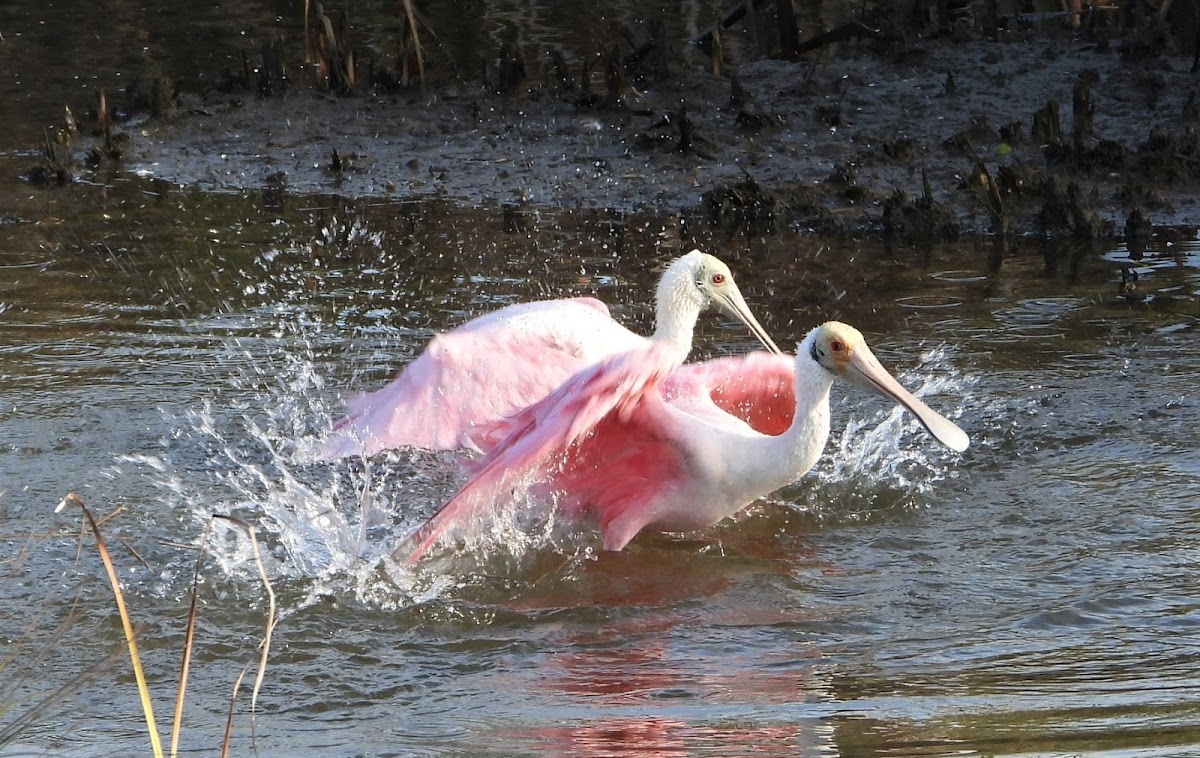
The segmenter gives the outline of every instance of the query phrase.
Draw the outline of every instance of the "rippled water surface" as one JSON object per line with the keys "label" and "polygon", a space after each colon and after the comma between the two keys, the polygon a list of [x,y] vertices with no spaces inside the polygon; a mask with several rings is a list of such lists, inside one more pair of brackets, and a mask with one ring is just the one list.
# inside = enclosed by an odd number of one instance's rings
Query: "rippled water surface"
{"label": "rippled water surface", "polygon": [[[696,535],[640,537],[622,554],[601,553],[591,531],[504,535],[486,552],[433,559],[417,576],[389,574],[380,557],[463,481],[454,455],[391,453],[369,463],[299,464],[295,443],[329,426],[343,393],[380,386],[439,330],[509,302],[574,293],[598,294],[624,323],[647,332],[655,269],[677,252],[670,222],[584,213],[536,215],[522,233],[505,233],[502,217],[439,206],[290,197],[282,209],[265,207],[257,196],[218,197],[119,184],[26,192],[0,214],[0,537],[1,634],[9,660],[0,670],[5,700],[46,695],[99,661],[83,688],[35,720],[12,750],[88,755],[145,752],[146,739],[134,684],[118,648],[121,632],[90,539],[79,549],[79,513],[52,513],[64,493],[77,491],[99,516],[116,512],[104,526],[141,639],[161,722],[169,722],[196,553],[211,513],[230,513],[257,525],[280,613],[252,730],[247,678],[234,721],[234,752],[272,754],[664,755],[1187,755],[1200,751],[1196,570],[1200,532],[1200,457],[1196,443],[1198,243],[1187,234],[1156,239],[1146,251],[1081,250],[1029,241],[992,271],[985,246],[896,249],[789,234],[747,241],[692,227],[697,242],[728,259],[763,322],[782,345],[830,316],[858,324],[887,365],[973,436],[963,456],[939,449],[905,417],[851,388],[834,390],[834,433],[815,472],[735,519]],[[243,528],[216,521],[201,574],[199,620],[182,744],[205,755],[219,746],[233,684],[263,634],[267,607]],[[698,357],[751,349],[747,334],[716,316],[703,318]],[[1120,269],[1140,269],[1135,292],[1120,289]]]}
{"label": "rippled water surface", "polygon": [[[195,5],[155,13],[121,2],[83,20],[71,4],[19,2],[0,5],[0,267],[0,732],[28,713],[25,729],[0,755],[147,755],[148,737],[104,568],[74,509],[53,513],[65,494],[76,491],[100,519],[136,626],[160,727],[170,722],[199,550],[198,618],[180,752],[218,755],[235,683],[248,665],[234,708],[232,755],[707,756],[1093,755],[1107,758],[1200,754],[1200,465],[1196,381],[1200,366],[1200,245],[1193,230],[1160,236],[1135,249],[1022,241],[996,268],[987,242],[914,250],[786,232],[767,238],[734,237],[693,222],[590,211],[532,211],[516,225],[497,211],[465,211],[442,202],[350,201],[336,197],[211,196],[129,179],[41,190],[20,182],[44,125],[151,56],[195,88],[240,61],[240,45],[298,31],[297,8],[277,4]],[[691,535],[641,535],[622,553],[604,553],[591,530],[521,528],[505,519],[484,549],[436,557],[415,574],[394,569],[383,557],[464,481],[458,455],[392,452],[367,462],[303,463],[296,453],[339,416],[343,395],[381,386],[439,331],[511,302],[578,294],[600,296],[630,328],[648,333],[656,272],[688,243],[727,259],[761,321],[782,346],[829,317],[854,323],[900,380],[964,427],[974,442],[962,456],[937,447],[908,417],[844,385],[833,390],[833,433],[820,463],[806,478],[713,528]],[[279,614],[253,721],[250,694],[269,607],[246,529],[213,513],[253,523]],[[516,5],[488,3],[439,52],[495,45]],[[745,330],[710,313],[700,321],[696,359],[753,349]],[[687,2],[666,21],[681,39],[712,9]],[[548,12],[522,21],[537,41],[570,24]],[[372,50],[391,44],[386,25],[359,38]],[[368,2],[355,13],[392,13]],[[195,54],[166,55],[186,42]]]}

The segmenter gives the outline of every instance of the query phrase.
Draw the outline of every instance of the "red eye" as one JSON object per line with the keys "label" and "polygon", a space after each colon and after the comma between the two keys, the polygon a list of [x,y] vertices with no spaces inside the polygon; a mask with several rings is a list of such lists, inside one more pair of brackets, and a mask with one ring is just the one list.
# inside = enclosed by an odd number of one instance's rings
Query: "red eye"
{"label": "red eye", "polygon": [[845,345],[841,341],[835,340],[830,343],[831,349],[835,352],[841,352],[845,349]]}
{"label": "red eye", "polygon": [[720,273],[712,274],[711,281],[714,285],[720,285],[724,283],[726,279],[725,275]]}

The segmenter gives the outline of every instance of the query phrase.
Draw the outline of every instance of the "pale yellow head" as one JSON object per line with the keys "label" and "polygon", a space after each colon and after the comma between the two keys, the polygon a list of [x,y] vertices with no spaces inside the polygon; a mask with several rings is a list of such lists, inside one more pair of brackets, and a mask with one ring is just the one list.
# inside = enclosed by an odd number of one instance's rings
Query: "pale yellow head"
{"label": "pale yellow head", "polygon": [[855,328],[842,322],[830,321],[819,326],[815,331],[810,350],[813,359],[829,370],[840,376],[845,376],[854,355],[860,348],[870,352],[866,347],[863,335]]}
{"label": "pale yellow head", "polygon": [[932,409],[901,386],[879,362],[866,344],[863,335],[855,328],[840,322],[830,321],[816,328],[812,333],[809,348],[810,357],[823,367],[853,384],[891,398],[912,412],[929,432],[943,444],[960,452],[969,446],[969,438],[958,426]]}

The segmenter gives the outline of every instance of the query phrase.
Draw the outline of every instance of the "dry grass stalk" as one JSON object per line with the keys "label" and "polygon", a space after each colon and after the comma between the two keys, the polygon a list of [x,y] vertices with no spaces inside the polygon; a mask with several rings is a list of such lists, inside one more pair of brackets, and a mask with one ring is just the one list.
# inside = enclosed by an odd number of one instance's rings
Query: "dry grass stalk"
{"label": "dry grass stalk", "polygon": [[241,671],[234,684],[227,714],[227,719],[226,728],[222,745],[221,758],[227,758],[231,740],[232,722],[236,700],[242,681],[248,670],[250,664],[246,664]]}
{"label": "dry grass stalk", "polygon": [[198,583],[205,550],[203,546],[207,544],[212,522],[211,518],[206,525],[194,571],[190,605],[187,621],[183,655],[180,672],[173,721],[170,750],[170,758],[175,758],[178,753],[178,746],[182,720],[182,714],[193,646],[197,614]]}
{"label": "dry grass stalk", "polygon": [[[214,513],[205,531],[195,566],[182,661],[178,683],[170,745],[170,756],[175,758],[178,754],[183,709],[196,628],[199,578],[212,519],[221,518],[231,521],[246,529],[250,538],[257,569],[268,596],[268,618],[256,675],[252,698],[251,719],[256,712],[258,694],[263,683],[273,630],[276,623],[276,597],[262,560],[254,527],[241,519]],[[79,505],[96,539],[98,551],[106,567],[124,629],[155,758],[163,758],[163,752],[146,681],[129,615],[124,600],[111,556],[99,530],[99,524],[78,494],[70,493],[58,505],[55,512],[60,512],[68,505]],[[82,677],[99,668],[99,663],[81,675],[81,681],[73,681],[44,700],[29,713],[23,715],[15,734],[34,720],[63,694],[82,686]],[[228,755],[236,696],[248,668],[248,663],[238,676],[230,704],[221,756]],[[7,726],[0,734],[0,744],[12,728]],[[109,517],[120,511],[119,507]]]}
{"label": "dry grass stalk", "polygon": [[304,0],[303,22],[305,39],[305,54],[304,61],[306,65],[311,64],[313,56],[312,50],[311,37],[309,18],[309,11],[311,0]]}
{"label": "dry grass stalk", "polygon": [[[15,540],[26,540],[30,541],[37,540],[60,539],[64,538],[64,534],[58,530],[50,532],[10,533],[0,533],[0,540],[14,541]],[[119,505],[107,514],[96,521],[99,526],[105,525],[110,520],[125,510],[126,505]],[[86,532],[86,529],[81,529],[81,534]]]}
{"label": "dry grass stalk", "polygon": [[268,617],[266,629],[262,643],[259,663],[252,692],[251,714],[252,720],[252,733],[257,704],[257,700],[264,677],[273,631],[276,621],[276,597],[262,561],[255,530],[253,526],[247,522],[232,516],[215,514],[214,517],[228,520],[241,526],[246,529],[250,539],[257,569],[261,580],[268,596]]}
{"label": "dry grass stalk", "polygon": [[60,512],[68,505],[72,504],[80,507],[96,538],[97,548],[105,567],[113,590],[116,603],[123,628],[144,712],[144,716],[149,733],[155,758],[163,758],[163,751],[153,712],[153,707],[136,643],[136,638],[129,615],[124,602],[115,568],[102,536],[97,522],[81,498],[76,493],[69,493],[58,505],[55,512]]}
{"label": "dry grass stalk", "polygon": [[401,0],[405,21],[401,33],[401,53],[399,63],[401,84],[406,85],[410,83],[409,76],[408,58],[415,59],[416,70],[423,92],[426,86],[424,56],[423,48],[420,41],[418,20],[413,0]]}

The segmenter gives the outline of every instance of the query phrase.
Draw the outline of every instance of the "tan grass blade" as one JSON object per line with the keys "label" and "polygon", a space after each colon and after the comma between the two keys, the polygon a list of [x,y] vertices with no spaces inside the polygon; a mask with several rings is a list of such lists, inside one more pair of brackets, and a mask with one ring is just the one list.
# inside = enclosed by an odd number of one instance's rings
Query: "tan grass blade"
{"label": "tan grass blade", "polygon": [[252,526],[247,525],[259,574],[268,595],[269,604],[268,617],[259,664],[252,693],[252,716],[256,711],[257,699],[264,676],[275,622],[276,608],[276,598],[262,562],[256,538],[255,530]]}
{"label": "tan grass blade", "polygon": [[231,516],[214,513],[214,517],[226,519],[241,526],[246,529],[250,538],[257,569],[261,580],[268,596],[268,618],[264,638],[261,644],[261,653],[252,693],[251,714],[252,736],[254,733],[254,719],[256,712],[257,700],[264,677],[274,627],[276,623],[276,597],[262,561],[254,527],[244,520]]}
{"label": "tan grass blade", "polygon": [[155,758],[163,758],[163,751],[153,712],[153,707],[136,643],[134,631],[124,602],[115,568],[96,521],[80,496],[75,493],[70,493],[57,505],[56,512],[60,512],[69,504],[75,504],[81,508],[96,538],[97,548],[108,574],[123,627],[134,673],[143,707],[145,721],[150,737]]}

